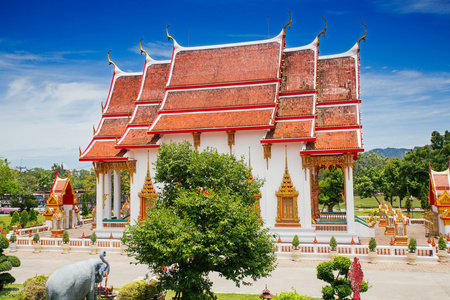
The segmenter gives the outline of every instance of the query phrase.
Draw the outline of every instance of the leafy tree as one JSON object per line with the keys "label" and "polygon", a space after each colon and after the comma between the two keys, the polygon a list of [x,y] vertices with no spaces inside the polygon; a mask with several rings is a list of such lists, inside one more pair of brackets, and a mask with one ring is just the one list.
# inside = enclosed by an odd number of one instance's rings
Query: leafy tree
{"label": "leafy tree", "polygon": [[20,219],[19,212],[15,211],[12,216],[11,223],[11,225],[15,225],[20,223]]}
{"label": "leafy tree", "polygon": [[155,181],[161,184],[162,188],[156,206],[147,212],[148,218],[129,227],[124,241],[128,247],[128,252],[136,257],[139,262],[147,264],[154,273],[164,273],[165,266],[170,266],[165,275],[161,277],[162,290],[173,290],[184,299],[216,299],[211,290],[212,284],[208,277],[209,272],[217,272],[237,285],[246,284],[245,277],[256,279],[268,276],[274,269],[275,256],[274,251],[274,237],[269,234],[268,229],[262,229],[258,217],[254,212],[255,195],[262,184],[261,180],[248,181],[249,171],[244,162],[228,154],[220,154],[214,150],[208,149],[200,153],[194,150],[188,142],[176,144],[163,144],[156,163]]}
{"label": "leafy tree", "polygon": [[16,197],[17,198],[12,198],[10,201],[12,207],[16,207],[20,208],[21,211],[27,210],[28,211],[33,208],[37,207],[37,197],[33,195],[29,194],[23,194]]}
{"label": "leafy tree", "polygon": [[20,185],[14,177],[13,175],[13,171],[10,169],[9,164],[7,161],[0,157],[0,195],[13,195],[17,194],[21,190],[21,186]]}
{"label": "leafy tree", "polygon": [[20,223],[22,226],[22,228],[26,228],[29,221],[29,216],[27,211],[25,210],[21,212],[20,219]]}
{"label": "leafy tree", "polygon": [[384,174],[385,166],[388,159],[374,152],[369,154],[363,154],[359,155],[359,160],[355,161],[353,169],[354,183],[355,190],[356,190],[362,199],[367,198],[374,197],[379,204],[378,196],[386,186],[386,180]]}
{"label": "leafy tree", "polygon": [[344,188],[344,180],[342,170],[338,168],[330,170],[325,169],[323,172],[324,180],[319,181],[320,194],[319,195],[319,204],[326,206],[328,211],[331,212],[333,211],[333,207],[340,203],[344,202],[342,195]]}
{"label": "leafy tree", "polygon": [[29,222],[33,222],[36,223],[37,221],[37,214],[35,210],[33,209],[30,210],[29,218]]}
{"label": "leafy tree", "polygon": [[3,288],[5,284],[9,284],[15,282],[15,279],[10,273],[6,272],[10,270],[14,267],[19,267],[20,265],[20,261],[18,257],[14,256],[6,256],[3,252],[5,248],[6,250],[9,246],[9,242],[5,235],[0,235],[0,291],[4,289]]}
{"label": "leafy tree", "polygon": [[82,196],[82,211],[81,213],[83,217],[85,217],[89,215],[90,213],[87,206],[86,201],[86,197],[84,197],[85,195],[84,193]]}

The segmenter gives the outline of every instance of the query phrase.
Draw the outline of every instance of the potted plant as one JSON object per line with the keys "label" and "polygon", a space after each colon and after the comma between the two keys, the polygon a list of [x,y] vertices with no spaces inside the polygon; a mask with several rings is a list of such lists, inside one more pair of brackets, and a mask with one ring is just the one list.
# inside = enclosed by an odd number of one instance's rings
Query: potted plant
{"label": "potted plant", "polygon": [[125,242],[127,238],[126,231],[124,231],[121,239],[121,255],[125,255],[127,254],[126,251],[127,247],[125,243]]}
{"label": "potted plant", "polygon": [[407,254],[408,264],[412,265],[416,265],[416,261],[417,255],[416,250],[417,246],[417,242],[415,238],[410,238],[410,240],[408,246],[408,252]]}
{"label": "potted plant", "polygon": [[96,243],[97,239],[97,237],[95,231],[94,231],[90,237],[91,242],[90,249],[91,252],[89,253],[92,255],[96,255],[98,251],[98,247]]}
{"label": "potted plant", "polygon": [[294,261],[300,261],[301,251],[299,248],[299,244],[300,244],[298,237],[298,235],[295,235],[292,241],[293,251]]}
{"label": "potted plant", "polygon": [[35,253],[40,253],[41,249],[40,237],[38,233],[35,233],[32,239],[33,241],[34,254]]}
{"label": "potted plant", "polygon": [[370,263],[375,264],[377,263],[376,258],[377,260],[377,252],[376,247],[377,249],[377,244],[375,239],[376,238],[372,237],[369,242],[368,248],[369,248],[368,256],[370,261]]}
{"label": "potted plant", "polygon": [[446,263],[447,259],[447,246],[445,241],[442,235],[439,237],[438,244],[438,253],[437,253],[439,260],[438,260],[439,262]]}
{"label": "potted plant", "polygon": [[9,248],[10,246],[10,252],[16,252],[17,250],[17,237],[15,233],[13,232],[10,237],[10,243]]}
{"label": "potted plant", "polygon": [[336,256],[337,256],[338,253],[337,248],[337,242],[334,236],[332,236],[329,243],[330,249],[329,253],[332,259]]}
{"label": "potted plant", "polygon": [[61,247],[63,252],[61,253],[63,254],[67,254],[69,252],[70,248],[69,242],[70,240],[69,235],[67,230],[65,230],[62,237],[62,242]]}

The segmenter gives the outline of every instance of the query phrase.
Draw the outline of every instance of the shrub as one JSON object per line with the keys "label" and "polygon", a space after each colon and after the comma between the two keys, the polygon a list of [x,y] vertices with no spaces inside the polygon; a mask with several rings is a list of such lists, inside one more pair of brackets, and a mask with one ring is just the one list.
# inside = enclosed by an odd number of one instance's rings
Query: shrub
{"label": "shrub", "polygon": [[81,214],[85,219],[90,213],[86,203],[85,194],[83,194],[82,197],[83,198],[82,203],[82,210]]}
{"label": "shrub", "polygon": [[24,285],[24,290],[19,297],[19,300],[46,300],[46,285],[48,278],[49,277],[44,275],[40,275],[28,279],[24,282],[23,287]]}
{"label": "shrub", "polygon": [[67,242],[68,244],[70,240],[69,235],[67,230],[65,230],[63,234],[62,239],[63,243],[67,244]]}
{"label": "shrub", "polygon": [[33,222],[36,223],[37,221],[37,214],[35,210],[33,209],[31,209],[29,215],[29,222]]}
{"label": "shrub", "polygon": [[19,258],[16,256],[7,256],[7,261],[9,261],[11,263],[12,267],[19,267],[21,263],[20,262]]}
{"label": "shrub", "polygon": [[4,255],[3,250],[9,247],[9,242],[5,235],[0,235],[0,272],[4,272],[0,274],[0,291],[2,290],[5,284],[9,284],[15,282],[15,278],[8,273],[5,273],[10,270],[14,267],[19,267],[20,265],[20,260],[15,256],[8,256]]}
{"label": "shrub", "polygon": [[337,242],[334,236],[332,236],[330,240],[329,245],[330,246],[332,250],[335,250],[337,246]]}
{"label": "shrub", "polygon": [[300,243],[299,240],[298,235],[295,235],[292,242],[292,247],[293,245],[294,249],[297,249]]}
{"label": "shrub", "polygon": [[22,226],[22,228],[26,228],[29,221],[29,216],[27,211],[25,210],[21,212],[20,219],[20,223]]}
{"label": "shrub", "polygon": [[438,247],[440,250],[444,250],[447,249],[447,246],[445,241],[442,235],[439,238],[438,243]]}
{"label": "shrub", "polygon": [[271,299],[276,300],[305,300],[309,299],[309,298],[303,295],[298,294],[296,290],[293,288],[291,289],[294,291],[290,292],[283,292],[279,294],[281,295],[276,295]]}
{"label": "shrub", "polygon": [[413,253],[415,252],[417,247],[417,243],[415,238],[410,238],[409,245],[408,243],[408,248],[409,252]]}
{"label": "shrub", "polygon": [[35,233],[33,237],[33,242],[37,243],[38,241],[39,243],[40,237],[38,233],[37,233]]}
{"label": "shrub", "polygon": [[15,233],[12,233],[10,237],[10,242],[14,243],[15,242],[17,241],[17,237]]}
{"label": "shrub", "polygon": [[90,237],[90,239],[93,245],[97,240],[97,237],[95,231],[94,231]]}
{"label": "shrub", "polygon": [[145,300],[153,298],[157,292],[157,282],[152,280],[149,284],[144,280],[139,280],[137,281],[133,281],[126,284],[121,288],[118,295],[117,300]]}
{"label": "shrub", "polygon": [[16,212],[13,212],[11,222],[10,224],[13,225],[15,225],[20,223],[20,220],[18,211],[14,211]]}
{"label": "shrub", "polygon": [[[335,295],[340,299],[346,299],[352,294],[351,283],[349,279],[347,278],[349,269],[352,263],[350,259],[346,257],[341,256],[337,256],[331,261],[323,262],[317,265],[317,278],[331,284],[326,286],[322,287],[322,295],[323,299],[327,300],[334,299]],[[369,287],[367,282],[362,281],[361,286],[361,292],[367,291]],[[337,271],[337,274],[334,274],[334,271]]]}
{"label": "shrub", "polygon": [[368,246],[370,251],[374,251],[376,249],[377,245],[376,241],[374,237],[372,237],[369,242],[369,245]]}

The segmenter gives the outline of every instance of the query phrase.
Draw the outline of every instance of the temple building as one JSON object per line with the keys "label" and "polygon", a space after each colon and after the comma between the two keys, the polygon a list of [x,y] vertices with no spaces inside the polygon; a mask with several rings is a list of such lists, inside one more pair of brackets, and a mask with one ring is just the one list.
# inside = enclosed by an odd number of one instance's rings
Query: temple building
{"label": "temple building", "polygon": [[[428,221],[427,223],[426,234],[431,237],[437,237],[440,235],[446,236],[450,235],[450,174],[449,169],[442,172],[438,172],[431,169],[431,163],[430,166],[429,196],[429,202],[431,209],[427,216]],[[449,168],[450,166],[450,160],[449,162]]]}
{"label": "temple building", "polygon": [[61,237],[65,229],[73,228],[77,226],[79,209],[77,206],[77,198],[74,191],[69,171],[67,178],[63,179],[58,177],[58,172],[56,171],[55,179],[48,199],[46,203],[46,209],[43,214],[46,220],[46,224],[51,227],[52,237]]}
{"label": "temple building", "polygon": [[[167,36],[173,43],[173,53],[170,60],[158,61],[151,58],[141,46],[141,53],[145,53],[144,71],[137,73],[127,73],[122,71],[108,58],[114,69],[110,90],[102,110],[102,116],[91,142],[85,150],[80,152],[80,161],[93,161],[97,177],[97,194],[96,231],[99,236],[121,236],[122,226],[113,225],[113,216],[120,220],[120,178],[122,170],[128,170],[130,177],[130,221],[134,222],[145,216],[145,210],[152,207],[159,188],[151,182],[154,171],[151,167],[156,160],[161,143],[190,141],[198,151],[212,147],[223,153],[230,153],[251,161],[253,176],[266,179],[258,206],[265,225],[284,241],[290,241],[296,233],[301,241],[312,242],[316,236],[319,242],[328,242],[332,234],[341,242],[358,241],[358,236],[371,236],[374,232],[362,222],[355,222],[352,167],[358,153],[363,152],[360,112],[359,59],[360,41],[365,39],[366,33],[347,52],[319,57],[319,38],[325,34],[326,28],[315,37],[310,44],[292,48],[285,48],[286,30],[289,21],[277,36],[266,40],[230,44],[189,47],[180,46],[167,30]],[[342,168],[345,180],[344,196],[346,208],[337,218],[341,221],[331,226],[320,224],[323,217],[318,204],[319,189],[318,184],[319,171],[325,168]]]}

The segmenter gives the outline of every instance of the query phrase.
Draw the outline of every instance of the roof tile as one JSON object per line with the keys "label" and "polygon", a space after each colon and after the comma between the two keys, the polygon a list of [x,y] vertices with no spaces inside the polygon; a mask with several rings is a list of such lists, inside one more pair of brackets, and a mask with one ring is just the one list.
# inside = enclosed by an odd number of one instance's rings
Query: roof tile
{"label": "roof tile", "polygon": [[100,137],[112,136],[119,137],[122,135],[128,123],[128,118],[105,118],[99,132],[96,135]]}
{"label": "roof tile", "polygon": [[162,100],[164,96],[165,88],[166,83],[170,66],[170,64],[152,64],[148,67],[146,75],[142,92],[139,101]]}
{"label": "roof tile", "polygon": [[314,83],[315,69],[315,58],[316,54],[315,51],[308,49],[310,50],[304,50],[288,52],[284,52],[284,67],[282,76],[283,82],[281,91],[285,92],[306,91],[315,89]]}
{"label": "roof tile", "polygon": [[356,99],[356,90],[357,86],[356,77],[356,60],[352,57],[341,57],[343,58],[323,59],[318,61],[318,101],[321,102],[331,101],[350,100]]}
{"label": "roof tile", "polygon": [[359,148],[358,143],[357,130],[351,131],[338,131],[326,132],[322,131],[316,132],[316,137],[315,148],[316,150],[337,149],[352,149]]}
{"label": "roof tile", "polygon": [[280,104],[277,116],[280,117],[303,116],[309,115],[313,115],[313,106],[314,96],[304,96],[302,97],[294,97],[280,98]]}
{"label": "roof tile", "polygon": [[302,120],[300,121],[277,122],[274,129],[270,130],[265,139],[283,139],[298,138],[302,138],[311,137],[311,132],[312,120]]}
{"label": "roof tile", "polygon": [[136,100],[138,91],[139,91],[142,75],[135,75],[133,76],[121,76],[116,79],[112,93],[111,98],[106,111],[104,112],[107,114],[131,114],[134,108],[134,103]]}
{"label": "roof tile", "polygon": [[352,105],[350,106],[339,106],[321,107],[317,107],[317,117],[318,115],[316,126],[319,127],[348,126],[346,125],[358,125],[357,114],[357,105]]}

